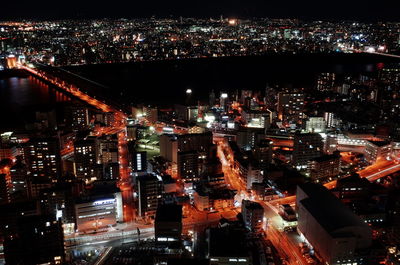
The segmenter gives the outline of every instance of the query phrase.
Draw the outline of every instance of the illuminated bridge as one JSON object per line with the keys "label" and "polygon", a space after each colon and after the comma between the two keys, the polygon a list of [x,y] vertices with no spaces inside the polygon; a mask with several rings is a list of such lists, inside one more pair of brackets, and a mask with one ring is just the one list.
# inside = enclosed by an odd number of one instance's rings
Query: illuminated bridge
{"label": "illuminated bridge", "polygon": [[115,120],[113,125],[105,130],[102,129],[94,134],[100,135],[103,134],[118,134],[118,140],[119,161],[120,171],[120,178],[118,182],[118,185],[122,192],[123,206],[124,221],[131,221],[134,219],[133,198],[133,189],[128,162],[128,155],[126,125],[127,116],[119,109],[88,95],[75,85],[66,81],[43,70],[40,70],[30,66],[19,65],[20,68],[26,70],[34,76],[47,82],[55,86],[66,93],[104,112],[110,112],[115,114]]}

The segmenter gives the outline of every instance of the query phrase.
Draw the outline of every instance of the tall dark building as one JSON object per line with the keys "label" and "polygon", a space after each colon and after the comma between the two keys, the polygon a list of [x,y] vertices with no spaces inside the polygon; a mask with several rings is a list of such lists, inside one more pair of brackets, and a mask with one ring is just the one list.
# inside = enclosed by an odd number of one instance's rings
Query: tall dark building
{"label": "tall dark building", "polygon": [[280,119],[284,122],[291,123],[301,123],[301,121],[304,116],[304,94],[299,92],[280,92],[278,95],[278,115]]}
{"label": "tall dark building", "polygon": [[7,203],[11,202],[10,201],[10,197],[11,183],[9,176],[6,174],[0,174],[0,204]]}
{"label": "tall dark building", "polygon": [[88,137],[88,138],[75,141],[74,146],[74,152],[76,167],[76,177],[89,180],[94,176],[96,163],[96,139],[93,137]]}
{"label": "tall dark building", "polygon": [[161,177],[152,174],[137,177],[137,184],[138,200],[137,211],[138,215],[144,218],[150,217],[154,217],[158,206],[162,202],[163,186]]}
{"label": "tall dark building", "polygon": [[156,212],[155,221],[155,233],[156,243],[160,245],[164,245],[170,247],[180,247],[181,238],[182,230],[182,206],[173,204],[166,204],[162,205],[159,205]]}
{"label": "tall dark building", "polygon": [[70,109],[71,113],[72,125],[72,129],[77,131],[82,130],[86,130],[88,129],[89,121],[89,112],[88,108],[82,105],[72,105]]}
{"label": "tall dark building", "polygon": [[132,157],[132,171],[135,172],[145,172],[147,169],[147,152],[143,151],[141,152],[133,152]]}
{"label": "tall dark building", "polygon": [[209,95],[209,106],[212,107],[215,105],[216,96],[214,91],[213,89]]}
{"label": "tall dark building", "polygon": [[15,230],[7,231],[4,243],[4,251],[6,264],[14,265],[21,264],[27,265],[46,264],[63,264],[65,258],[64,245],[63,230],[60,222],[54,220],[54,217],[48,216],[22,216],[18,219],[16,228]]}
{"label": "tall dark building", "polygon": [[191,151],[195,150],[195,151],[208,153],[209,150],[213,143],[212,136],[213,138],[212,132],[204,132],[206,133],[192,134],[188,134],[178,135],[177,138],[178,143],[177,147],[179,152]]}
{"label": "tall dark building", "polygon": [[61,165],[60,150],[59,141],[55,138],[32,138],[24,147],[24,155],[26,163],[31,176],[34,178],[37,177],[45,177],[49,179],[54,180],[60,176],[61,172]]}
{"label": "tall dark building", "polygon": [[198,180],[199,174],[199,155],[197,151],[187,151],[185,152],[178,152],[177,159],[178,160],[177,167],[177,174],[179,178],[181,178],[186,182],[193,182],[197,180]]}
{"label": "tall dark building", "polygon": [[322,138],[320,134],[314,133],[296,133],[294,136],[294,142],[292,162],[293,165],[303,167],[307,167],[308,161],[317,157],[321,156],[323,149],[323,143]]}
{"label": "tall dark building", "polygon": [[266,139],[262,139],[256,144],[254,152],[255,154],[255,158],[257,159],[259,167],[263,171],[263,175],[265,175],[265,172],[271,163],[272,161],[272,144],[270,140]]}

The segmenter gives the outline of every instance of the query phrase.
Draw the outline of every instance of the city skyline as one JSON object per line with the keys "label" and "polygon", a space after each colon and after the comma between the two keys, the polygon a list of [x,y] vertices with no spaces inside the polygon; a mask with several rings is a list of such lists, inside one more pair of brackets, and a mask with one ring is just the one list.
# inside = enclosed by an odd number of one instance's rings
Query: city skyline
{"label": "city skyline", "polygon": [[4,11],[0,16],[0,20],[17,19],[82,19],[105,18],[147,18],[154,16],[159,18],[176,17],[190,17],[205,18],[212,17],[217,18],[221,16],[236,18],[270,17],[275,18],[293,18],[309,20],[354,20],[371,22],[382,21],[400,21],[400,17],[396,10],[400,7],[400,3],[387,0],[374,4],[359,0],[353,1],[338,0],[328,3],[322,3],[316,0],[300,1],[268,1],[256,0],[248,1],[236,0],[232,1],[224,0],[215,2],[210,0],[188,2],[181,0],[144,2],[118,1],[111,5],[107,4],[102,5],[94,1],[80,1],[74,0],[54,5],[52,1],[44,0],[37,1],[34,5],[26,0],[21,0],[18,7],[9,0],[1,4]]}
{"label": "city skyline", "polygon": [[17,6],[9,2],[1,4],[7,10],[0,17],[0,265],[182,265],[400,265],[400,23],[386,21],[399,19],[397,5],[384,2],[373,5],[359,1],[338,1],[324,5],[315,1],[230,1],[186,3],[182,1],[126,2],[62,1],[58,3],[42,0],[31,5],[23,0]]}

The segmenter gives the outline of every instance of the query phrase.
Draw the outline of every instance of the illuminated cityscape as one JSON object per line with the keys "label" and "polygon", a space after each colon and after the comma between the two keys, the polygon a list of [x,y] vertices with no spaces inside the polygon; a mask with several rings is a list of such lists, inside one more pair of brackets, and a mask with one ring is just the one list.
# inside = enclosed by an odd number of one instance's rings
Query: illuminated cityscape
{"label": "illuminated cityscape", "polygon": [[[186,264],[239,265],[311,264],[320,265],[399,265],[400,259],[400,23],[388,16],[388,20],[346,19],[331,14],[327,19],[287,14],[287,18],[265,15],[228,15],[212,16],[207,13],[192,16],[172,15],[161,17],[147,15],[144,3],[138,5],[146,15],[126,18],[112,8],[107,18],[65,16],[61,3],[58,20],[49,15],[54,8],[44,4],[42,14],[34,7],[36,17],[24,15],[27,8],[11,9],[5,18],[0,20],[0,264],[13,265],[58,264],[76,265],[149,264],[163,265]],[[154,11],[167,9],[160,4]],[[82,4],[83,13],[88,7]]]}

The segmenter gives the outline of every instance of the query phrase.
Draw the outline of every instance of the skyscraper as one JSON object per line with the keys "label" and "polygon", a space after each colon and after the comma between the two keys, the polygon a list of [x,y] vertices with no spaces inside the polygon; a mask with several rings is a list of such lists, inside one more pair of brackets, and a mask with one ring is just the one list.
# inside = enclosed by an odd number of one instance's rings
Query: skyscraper
{"label": "skyscraper", "polygon": [[30,174],[33,178],[38,177],[45,177],[49,179],[54,180],[60,176],[61,172],[60,149],[58,140],[55,138],[32,138],[24,147],[24,154],[25,160],[29,170]]}
{"label": "skyscraper", "polygon": [[76,167],[76,176],[83,179],[88,180],[94,178],[95,169],[96,161],[96,139],[93,137],[88,137],[88,138],[75,141],[74,146],[74,152]]}
{"label": "skyscraper", "polygon": [[278,110],[277,108],[279,118],[284,122],[297,124],[302,122],[301,121],[304,116],[304,94],[299,92],[291,92],[285,91],[287,92],[280,92],[278,95]]}

